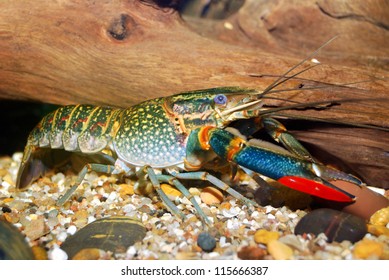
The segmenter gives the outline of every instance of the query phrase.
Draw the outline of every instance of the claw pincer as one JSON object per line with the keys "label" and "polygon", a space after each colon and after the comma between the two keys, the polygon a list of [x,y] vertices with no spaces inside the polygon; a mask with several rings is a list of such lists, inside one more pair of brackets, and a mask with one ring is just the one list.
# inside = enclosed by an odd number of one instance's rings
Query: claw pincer
{"label": "claw pincer", "polygon": [[[201,154],[200,151],[208,150],[212,151],[222,158],[235,163],[274,180],[276,180],[287,187],[326,199],[344,202],[349,202],[353,201],[355,197],[331,184],[325,179],[340,179],[360,183],[353,177],[339,171],[335,171],[325,166],[305,160],[286,151],[275,151],[263,146],[254,145],[226,130],[208,126],[191,131],[192,132],[188,139],[187,150],[187,159],[191,159],[194,154]],[[332,176],[332,178],[321,178],[318,173],[320,173]]]}

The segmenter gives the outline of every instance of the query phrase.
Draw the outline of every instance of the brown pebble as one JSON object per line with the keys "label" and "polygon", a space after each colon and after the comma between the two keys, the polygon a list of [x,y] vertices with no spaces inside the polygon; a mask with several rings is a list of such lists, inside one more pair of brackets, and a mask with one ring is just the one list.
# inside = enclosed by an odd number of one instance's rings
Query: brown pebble
{"label": "brown pebble", "polygon": [[74,224],[78,227],[76,228],[80,228],[86,225],[88,220],[89,214],[87,211],[88,210],[82,210],[75,212],[75,213],[73,217]]}
{"label": "brown pebble", "polygon": [[35,240],[42,236],[46,234],[48,230],[46,228],[43,216],[38,216],[37,219],[32,220],[25,226],[24,233],[30,240]]}
{"label": "brown pebble", "polygon": [[72,260],[99,260],[101,256],[104,251],[101,250],[97,248],[85,248],[87,249],[83,249],[78,252],[73,256]]}
{"label": "brown pebble", "polygon": [[200,197],[203,202],[208,205],[217,204],[221,203],[222,202],[224,198],[222,192],[219,190],[213,187],[205,187],[201,192]]}
{"label": "brown pebble", "polygon": [[257,246],[245,246],[239,250],[237,254],[240,259],[245,260],[261,260],[266,256],[267,252],[266,250]]}

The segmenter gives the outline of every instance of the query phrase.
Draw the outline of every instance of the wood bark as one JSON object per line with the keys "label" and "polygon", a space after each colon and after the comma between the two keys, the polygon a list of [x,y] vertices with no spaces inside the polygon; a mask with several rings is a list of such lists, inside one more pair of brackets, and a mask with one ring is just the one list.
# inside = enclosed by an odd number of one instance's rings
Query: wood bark
{"label": "wood bark", "polygon": [[[310,102],[339,99],[360,99],[319,111],[315,110],[293,111],[288,113],[306,117],[311,117],[379,126],[383,128],[389,128],[389,118],[388,79],[389,5],[387,1],[312,1],[271,1],[247,0],[238,12],[224,20],[202,20],[181,16],[167,1],[113,0],[109,1],[73,0],[48,1],[4,0],[0,2],[0,98],[35,101],[58,104],[85,103],[126,107],[152,98],[170,95],[182,91],[222,86],[237,86],[264,89],[279,76],[333,36],[340,35],[333,42],[321,50],[316,56],[323,64],[304,73],[284,84],[280,88],[306,89],[271,95],[295,102]],[[387,147],[379,141],[371,145],[378,149],[383,162],[377,169],[389,170]],[[265,101],[271,106],[282,106],[291,103],[274,99]],[[389,184],[389,175],[380,178],[380,185]],[[389,139],[388,132],[382,132],[383,141]],[[315,90],[305,90],[310,87],[320,87]]]}

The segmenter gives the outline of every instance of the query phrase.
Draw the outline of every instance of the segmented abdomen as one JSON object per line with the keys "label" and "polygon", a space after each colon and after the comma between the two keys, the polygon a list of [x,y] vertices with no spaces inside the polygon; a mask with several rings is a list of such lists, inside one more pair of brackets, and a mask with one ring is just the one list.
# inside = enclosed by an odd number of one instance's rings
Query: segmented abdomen
{"label": "segmented abdomen", "polygon": [[80,151],[84,153],[95,153],[107,147],[113,136],[114,132],[118,125],[117,118],[122,110],[106,107],[99,107],[88,105],[69,105],[60,108],[44,117],[41,121],[33,130],[30,134],[28,140],[28,145],[43,147],[49,147],[55,149],[63,149],[69,151]]}

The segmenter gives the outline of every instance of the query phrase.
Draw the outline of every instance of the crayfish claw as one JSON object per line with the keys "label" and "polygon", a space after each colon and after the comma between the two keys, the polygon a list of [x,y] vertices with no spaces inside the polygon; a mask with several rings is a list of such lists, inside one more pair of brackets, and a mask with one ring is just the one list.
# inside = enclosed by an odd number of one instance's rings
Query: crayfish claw
{"label": "crayfish claw", "polygon": [[349,203],[355,201],[355,196],[343,190],[328,182],[324,181],[321,182],[296,176],[284,176],[277,180],[277,181],[286,186],[293,189],[315,196],[325,199],[333,201]]}

